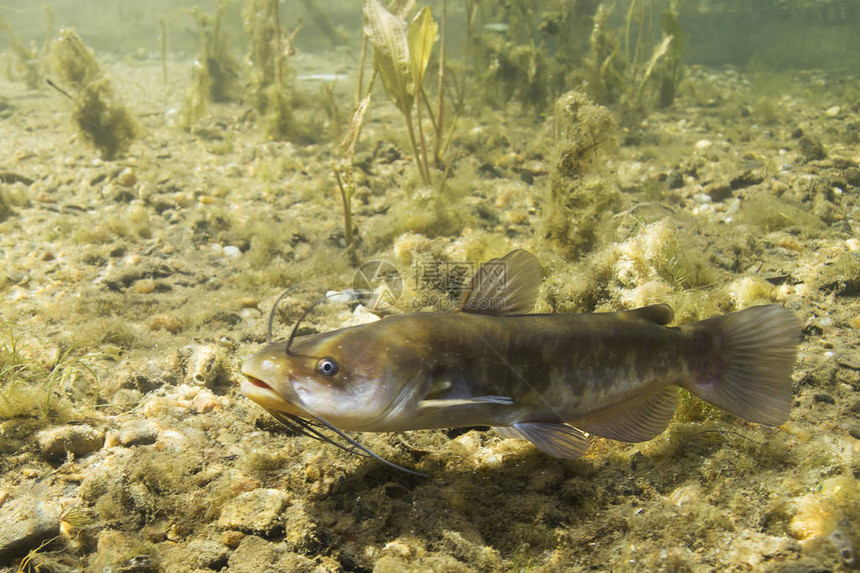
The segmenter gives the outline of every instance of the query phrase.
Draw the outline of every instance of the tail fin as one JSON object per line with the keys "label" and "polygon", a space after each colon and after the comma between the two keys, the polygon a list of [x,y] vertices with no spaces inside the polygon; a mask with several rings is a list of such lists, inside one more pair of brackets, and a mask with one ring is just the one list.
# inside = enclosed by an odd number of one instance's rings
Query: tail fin
{"label": "tail fin", "polygon": [[780,425],[787,420],[792,402],[791,374],[796,356],[796,349],[800,336],[800,323],[793,313],[781,306],[769,305],[753,307],[726,315],[712,318],[686,326],[692,334],[697,351],[702,350],[710,359],[696,373],[696,377],[685,386],[693,394],[746,420],[772,426]]}

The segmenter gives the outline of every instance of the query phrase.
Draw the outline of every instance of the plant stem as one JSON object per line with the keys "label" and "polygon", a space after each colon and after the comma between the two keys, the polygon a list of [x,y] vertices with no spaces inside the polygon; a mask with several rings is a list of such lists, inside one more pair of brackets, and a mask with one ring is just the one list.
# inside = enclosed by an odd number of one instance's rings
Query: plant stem
{"label": "plant stem", "polygon": [[430,180],[427,153],[427,146],[423,130],[423,126],[420,101],[421,97],[420,96],[423,92],[423,88],[420,76],[416,82],[416,96],[415,100],[417,111],[418,142],[420,143],[421,159],[419,167],[422,168],[422,175],[426,184],[429,184]]}
{"label": "plant stem", "polygon": [[161,40],[160,44],[161,50],[162,67],[163,79],[163,83],[167,86],[168,80],[167,70],[166,55],[166,28],[165,23],[163,17],[159,17],[158,21],[161,31]]}
{"label": "plant stem", "polygon": [[275,63],[276,85],[279,92],[282,88],[282,63],[284,55],[283,54],[281,36],[281,30],[279,14],[279,4],[277,0],[272,1],[272,10],[274,18],[275,34]]}
{"label": "plant stem", "polygon": [[340,190],[344,209],[345,240],[347,249],[352,249],[353,243],[353,231],[351,209],[351,194],[347,189],[342,179],[339,168],[333,164],[333,168],[338,186]]}
{"label": "plant stem", "polygon": [[362,87],[367,51],[368,40],[367,35],[363,35],[359,67],[358,72],[357,86],[355,100],[355,107],[357,107],[363,98],[362,91]]}
{"label": "plant stem", "polygon": [[422,176],[423,183],[429,186],[430,184],[429,171],[425,171],[423,164],[422,166],[421,155],[416,141],[415,132],[411,116],[411,111],[407,110],[404,114],[405,119],[410,142],[417,166]]}
{"label": "plant stem", "polygon": [[440,45],[440,50],[438,80],[438,89],[437,112],[436,120],[434,124],[435,137],[434,142],[434,161],[437,165],[441,160],[442,137],[444,106],[444,81],[446,57],[446,31],[447,9],[447,0],[442,0],[441,4]]}

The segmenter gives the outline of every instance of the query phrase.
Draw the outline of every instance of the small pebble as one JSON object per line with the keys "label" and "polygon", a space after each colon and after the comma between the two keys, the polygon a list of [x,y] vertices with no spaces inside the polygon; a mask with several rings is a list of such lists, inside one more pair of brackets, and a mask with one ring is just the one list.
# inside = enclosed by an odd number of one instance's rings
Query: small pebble
{"label": "small pebble", "polygon": [[326,292],[325,297],[326,302],[337,304],[344,304],[359,300],[360,294],[356,289],[346,289],[345,290],[339,291],[330,290]]}
{"label": "small pebble", "polygon": [[140,420],[126,423],[121,426],[119,432],[119,441],[123,446],[142,445],[151,444],[156,442],[158,434],[158,429],[155,423],[149,420]]}
{"label": "small pebble", "polygon": [[228,245],[223,248],[223,253],[225,257],[232,258],[238,258],[241,254],[241,250],[236,246],[232,245]]}
{"label": "small pebble", "polygon": [[165,314],[157,314],[150,317],[147,321],[147,325],[149,329],[154,331],[161,330],[165,330],[173,334],[176,334],[182,330],[183,324],[181,320],[173,315]]}
{"label": "small pebble", "polygon": [[0,561],[9,564],[7,560],[17,555],[22,555],[33,549],[37,548],[41,543],[58,535],[60,522],[57,510],[49,507],[40,499],[33,497],[22,497],[5,503],[0,510]]}
{"label": "small pebble", "polygon": [[710,140],[706,139],[702,139],[702,140],[697,141],[695,145],[695,148],[700,151],[704,151],[708,149],[712,146],[712,142]]}
{"label": "small pebble", "polygon": [[245,533],[240,531],[234,530],[227,530],[222,532],[221,537],[221,542],[226,546],[234,549],[239,546],[239,545],[242,540],[246,535]]}
{"label": "small pebble", "polygon": [[135,282],[128,290],[135,293],[142,294],[149,294],[155,291],[157,284],[153,279],[142,279]]}
{"label": "small pebble", "polygon": [[522,165],[522,169],[530,174],[534,176],[538,176],[547,174],[547,166],[542,162],[538,160],[527,160]]}
{"label": "small pebble", "polygon": [[116,180],[119,185],[126,187],[131,187],[137,182],[137,178],[135,173],[133,169],[126,167],[118,174]]}
{"label": "small pebble", "polygon": [[208,389],[202,389],[192,400],[192,408],[199,414],[205,414],[217,408],[220,404],[217,397]]}
{"label": "small pebble", "polygon": [[841,111],[841,107],[837,105],[834,105],[825,110],[825,114],[829,117],[835,117],[839,115]]}
{"label": "small pebble", "polygon": [[512,210],[506,210],[503,215],[506,221],[511,224],[518,225],[522,224],[526,222],[528,218],[527,214],[523,210],[514,209]]}
{"label": "small pebble", "polygon": [[262,312],[255,308],[242,308],[239,312],[239,316],[244,320],[250,320],[252,321],[258,319],[262,316]]}
{"label": "small pebble", "polygon": [[51,428],[40,431],[37,435],[37,440],[43,454],[51,458],[63,457],[69,454],[79,456],[101,449],[104,443],[104,431],[96,429],[86,424],[79,425],[68,425]]}
{"label": "small pebble", "polygon": [[218,522],[219,527],[243,531],[249,533],[269,534],[279,527],[283,528],[282,521],[282,511],[290,503],[290,495],[284,490],[260,488],[252,491],[242,493],[233,499],[228,501],[223,507]]}
{"label": "small pebble", "polygon": [[228,549],[216,541],[208,539],[194,539],[188,543],[188,552],[194,556],[197,566],[209,570],[218,570],[223,568],[227,563],[229,556]]}

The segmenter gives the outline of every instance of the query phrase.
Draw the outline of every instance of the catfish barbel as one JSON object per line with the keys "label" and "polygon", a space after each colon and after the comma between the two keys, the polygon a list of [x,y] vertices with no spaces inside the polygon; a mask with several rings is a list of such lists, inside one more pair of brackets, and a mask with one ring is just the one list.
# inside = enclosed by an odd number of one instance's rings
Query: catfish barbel
{"label": "catfish barbel", "polygon": [[[287,342],[270,343],[243,364],[242,392],[288,426],[301,433],[384,461],[343,432],[386,432],[471,426],[492,426],[504,436],[526,439],[550,456],[573,459],[584,455],[590,434],[632,443],[650,440],[665,430],[678,404],[677,387],[750,422],[776,426],[787,420],[792,402],[791,378],[801,326],[793,313],[778,305],[759,306],[677,327],[666,327],[674,318],[670,306],[659,304],[623,312],[584,314],[531,314],[540,282],[538,261],[528,251],[516,250],[483,266],[477,271],[456,311],[394,315],[373,323],[295,338],[296,327]],[[340,443],[322,432],[329,429],[347,443]]]}

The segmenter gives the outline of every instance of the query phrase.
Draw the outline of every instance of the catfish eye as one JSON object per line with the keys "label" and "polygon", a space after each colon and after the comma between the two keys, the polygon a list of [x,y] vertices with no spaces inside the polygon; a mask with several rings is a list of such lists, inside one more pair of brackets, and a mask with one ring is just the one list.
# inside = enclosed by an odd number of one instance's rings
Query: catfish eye
{"label": "catfish eye", "polygon": [[320,359],[317,364],[317,369],[320,374],[327,376],[332,376],[337,373],[338,369],[338,363],[331,357],[326,356]]}

